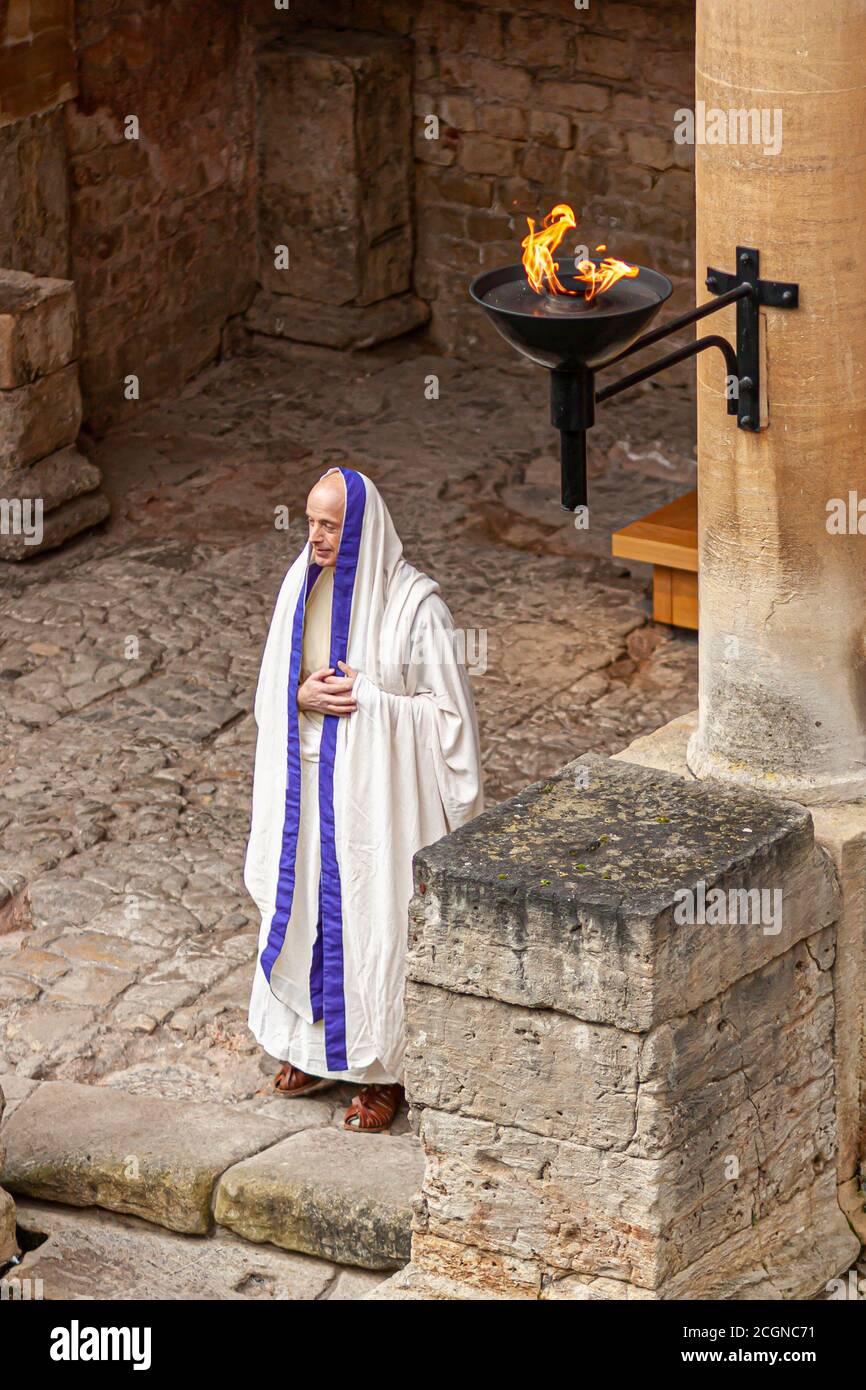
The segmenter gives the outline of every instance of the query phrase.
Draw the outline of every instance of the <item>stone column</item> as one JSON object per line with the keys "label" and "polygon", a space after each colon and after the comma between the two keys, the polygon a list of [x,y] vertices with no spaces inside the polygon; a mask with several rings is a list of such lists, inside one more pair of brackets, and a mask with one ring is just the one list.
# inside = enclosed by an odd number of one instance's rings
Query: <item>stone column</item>
{"label": "stone column", "polygon": [[427,1170],[416,1207],[411,1264],[378,1292],[377,1298],[703,1299],[811,1298],[850,1265],[859,1248],[836,1199],[832,973],[839,891],[829,860],[815,845],[810,815],[800,806],[598,758],[584,758],[416,855],[407,975],[407,1092],[424,1147]]}
{"label": "stone column", "polygon": [[[866,795],[866,244],[866,86],[863,81],[866,9],[861,0],[794,6],[787,0],[732,0],[698,5],[695,98],[710,110],[766,111],[781,135],[779,152],[766,152],[761,143],[703,144],[696,149],[698,298],[708,298],[702,282],[707,264],[733,271],[737,244],[758,248],[762,277],[800,283],[800,309],[763,312],[769,423],[759,434],[740,431],[725,413],[724,379],[711,353],[699,358],[700,714],[687,759],[696,775],[728,779],[808,802],[849,800]],[[708,320],[701,330],[734,335],[734,309]],[[828,531],[828,503],[844,503],[846,535]]]}

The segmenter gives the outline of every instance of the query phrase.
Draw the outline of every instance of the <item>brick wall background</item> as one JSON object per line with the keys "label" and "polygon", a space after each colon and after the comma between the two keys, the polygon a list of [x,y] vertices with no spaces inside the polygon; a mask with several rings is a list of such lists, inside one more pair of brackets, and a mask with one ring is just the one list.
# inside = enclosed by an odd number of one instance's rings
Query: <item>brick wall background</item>
{"label": "brick wall background", "polygon": [[[603,241],[615,256],[659,267],[678,286],[671,308],[693,304],[693,148],[673,144],[674,111],[694,101],[694,0],[653,0],[649,3],[591,0],[587,10],[576,10],[571,0],[294,0],[289,11],[276,11],[271,0],[251,0],[260,42],[295,27],[355,27],[410,36],[414,43],[416,291],[432,303],[431,337],[444,351],[510,357],[510,350],[488,331],[466,293],[468,280],[482,269],[518,259],[527,214],[537,217],[559,201],[571,202],[579,218],[578,241],[593,246]],[[425,116],[440,117],[439,140],[424,139]]]}
{"label": "brick wall background", "polygon": [[[580,217],[576,241],[607,244],[613,254],[664,269],[679,287],[671,308],[691,302],[693,291],[693,149],[673,143],[673,113],[693,101],[693,0],[589,0],[588,10],[575,10],[572,0],[293,0],[289,9],[277,9],[274,0],[75,0],[0,0],[0,267],[75,279],[81,322],[81,372],[88,425],[99,430],[131,406],[124,396],[125,377],[138,376],[142,404],[181,384],[218,353],[224,322],[247,308],[259,277],[256,256],[255,51],[277,37],[310,27],[360,29],[410,38],[415,117],[413,289],[432,305],[431,340],[444,351],[511,358],[466,297],[467,281],[482,268],[517,259],[527,213],[537,217],[559,200],[570,201]],[[425,117],[439,117],[438,139],[424,139]],[[138,117],[139,139],[124,138],[128,116]],[[282,134],[290,158],[292,130]]]}
{"label": "brick wall background", "polygon": [[[82,332],[81,374],[90,424],[99,427],[124,406],[123,383],[127,374],[139,375],[142,404],[181,384],[218,353],[223,323],[246,306],[254,289],[254,91],[249,30],[244,21],[244,5],[236,0],[165,0],[149,5],[125,5],[118,0],[75,0],[80,95],[66,108],[71,190],[71,267],[78,291]],[[138,117],[139,139],[125,139],[125,121],[130,114]]]}

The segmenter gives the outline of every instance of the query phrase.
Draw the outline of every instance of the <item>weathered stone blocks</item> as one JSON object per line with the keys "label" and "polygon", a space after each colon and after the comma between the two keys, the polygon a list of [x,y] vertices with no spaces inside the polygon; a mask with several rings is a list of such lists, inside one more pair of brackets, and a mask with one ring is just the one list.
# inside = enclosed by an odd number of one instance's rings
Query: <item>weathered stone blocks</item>
{"label": "weathered stone blocks", "polygon": [[11,390],[0,391],[0,469],[4,474],[27,465],[73,443],[78,434],[81,421],[81,402],[77,365],[70,364],[57,371]]}
{"label": "weathered stone blocks", "polygon": [[37,277],[23,272],[8,270],[0,274],[0,389],[7,391],[45,376],[64,367],[77,356],[77,317],[74,290],[70,281]]}
{"label": "weathered stone blocks", "polygon": [[0,265],[49,277],[65,277],[69,270],[69,235],[70,225],[67,156],[63,107],[57,107],[45,113],[0,126]]}
{"label": "weathered stone blocks", "polygon": [[[580,760],[416,856],[407,986],[407,1090],[425,1150],[427,1171],[416,1210],[412,1271],[377,1296],[415,1297],[427,1277],[501,1296],[575,1298],[809,1297],[846,1266],[858,1248],[836,1201],[832,975],[839,890],[831,864],[815,843],[810,816],[801,808],[600,759]],[[803,1210],[809,1211],[808,1255],[804,1253]]]}
{"label": "weathered stone blocks", "polygon": [[253,332],[342,350],[368,347],[413,331],[429,319],[429,305],[410,292],[390,297],[367,306],[319,304],[307,299],[260,290],[245,316],[245,324]]}
{"label": "weathered stone blocks", "polygon": [[19,559],[57,544],[108,514],[108,501],[99,490],[101,475],[73,446],[79,432],[82,411],[77,360],[77,316],[72,282],[8,270],[0,272],[0,527],[0,559]]}
{"label": "weathered stone blocks", "polygon": [[[411,978],[458,992],[486,994],[531,1008],[550,1008],[587,1020],[643,1030],[681,1010],[684,998],[692,1008],[835,918],[838,891],[831,867],[815,846],[810,816],[803,808],[762,800],[727,802],[711,784],[690,783],[588,757],[545,784],[533,787],[415,857],[419,891],[411,907]],[[781,893],[780,930],[772,920],[745,930],[736,922],[714,926],[676,923],[677,891],[693,892],[699,910],[701,883],[706,891]],[[472,874],[455,874],[450,866],[463,855],[471,856]]]}
{"label": "weathered stone blocks", "polygon": [[[97,1207],[134,1216],[177,1232],[203,1236],[215,1223],[247,1239],[372,1270],[391,1270],[409,1258],[412,1202],[422,1178],[423,1160],[417,1140],[411,1135],[356,1137],[302,1111],[307,1102],[275,1103],[264,1113],[206,1101],[197,1103],[123,1091],[118,1088],[62,1082],[37,1083],[12,1075],[7,1078],[9,1104],[3,1134],[7,1150],[0,1178],[15,1194],[77,1207]],[[8,1206],[0,1193],[0,1237]],[[321,1125],[296,1132],[298,1123]]]}
{"label": "weathered stone blocks", "polygon": [[[863,1182],[866,1177],[866,947],[866,810],[862,803],[841,803],[811,807],[816,839],[833,861],[840,888],[840,907],[835,929],[836,945],[833,969],[836,1122],[837,1126],[837,1178],[839,1203],[860,1239],[866,1241],[866,1199]],[[615,756],[617,760],[672,773],[687,781],[694,779],[685,759],[688,741],[697,727],[697,711],[671,721],[649,735],[639,738]]]}
{"label": "weathered stone blocks", "polygon": [[[410,157],[410,48],[403,40],[359,33],[311,31],[287,43],[270,44],[259,57],[261,193],[260,228],[263,285],[270,290],[329,303],[369,303],[408,289],[411,260],[411,224],[408,161]],[[285,272],[274,268],[274,245],[287,244],[292,262]]]}
{"label": "weathered stone blocks", "polygon": [[18,1204],[19,1225],[36,1244],[7,1279],[11,1296],[21,1284],[25,1292],[38,1288],[40,1296],[49,1301],[189,1300],[219,1302],[264,1298],[284,1302],[319,1299],[344,1300],[362,1296],[382,1282],[383,1276],[361,1270],[341,1272],[326,1262],[248,1242],[218,1228],[208,1237],[175,1234],[114,1213],[49,1206],[24,1200]]}
{"label": "weathered stone blocks", "polygon": [[47,1082],[38,1086],[17,1108],[4,1129],[7,1151],[3,1179],[13,1191],[37,1198],[80,1206],[97,1206],[142,1217],[173,1230],[194,1234],[207,1232],[211,1223],[211,1195],[218,1176],[234,1163],[283,1138],[287,1130],[277,1119],[256,1114],[240,1114],[212,1102],[193,1105],[122,1092],[114,1089],[63,1082]]}
{"label": "weathered stone blocks", "polygon": [[344,1263],[377,1270],[403,1265],[409,1258],[411,1202],[421,1180],[423,1163],[416,1141],[408,1137],[368,1136],[359,1143],[358,1137],[329,1127],[300,1133],[231,1168],[221,1179],[216,1192],[215,1221],[252,1241],[262,1241]]}
{"label": "weathered stone blocks", "polygon": [[21,4],[13,0],[0,6],[0,127],[55,106],[73,96],[77,90],[73,8],[66,0],[41,0],[37,3]]}

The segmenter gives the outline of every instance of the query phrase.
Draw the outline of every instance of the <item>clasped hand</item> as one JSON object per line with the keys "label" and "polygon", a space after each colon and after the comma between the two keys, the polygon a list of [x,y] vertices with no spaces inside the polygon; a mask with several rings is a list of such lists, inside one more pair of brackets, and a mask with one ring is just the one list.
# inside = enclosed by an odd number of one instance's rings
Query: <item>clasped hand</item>
{"label": "clasped hand", "polygon": [[297,690],[297,708],[303,712],[342,716],[350,714],[358,708],[353,693],[354,682],[358,673],[343,662],[338,662],[339,669],[345,674],[341,677],[336,675],[333,668],[323,668],[311,673]]}

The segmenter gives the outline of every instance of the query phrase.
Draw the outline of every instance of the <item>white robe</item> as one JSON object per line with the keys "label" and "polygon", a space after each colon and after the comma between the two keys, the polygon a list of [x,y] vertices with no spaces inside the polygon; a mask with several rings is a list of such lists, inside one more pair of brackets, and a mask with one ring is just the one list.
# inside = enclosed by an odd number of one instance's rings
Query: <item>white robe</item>
{"label": "white robe", "polygon": [[404,1047],[403,974],[414,853],[477,814],[483,807],[477,724],[471,692],[450,616],[434,582],[407,563],[388,511],[373,483],[355,470],[339,469],[347,491],[346,511],[333,583],[329,667],[341,660],[360,672],[353,687],[358,709],[351,716],[327,716],[311,739],[312,722],[297,714],[296,691],[307,656],[303,633],[321,575],[306,546],[284,579],[268,635],[256,696],[257,741],[251,829],[245,867],[245,884],[261,912],[262,924],[249,1016],[251,1031],[268,1052],[311,1074],[369,1083],[401,1080]]}

